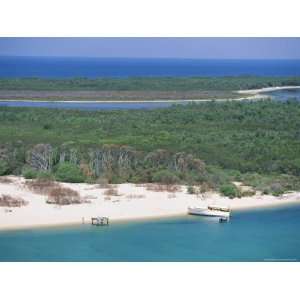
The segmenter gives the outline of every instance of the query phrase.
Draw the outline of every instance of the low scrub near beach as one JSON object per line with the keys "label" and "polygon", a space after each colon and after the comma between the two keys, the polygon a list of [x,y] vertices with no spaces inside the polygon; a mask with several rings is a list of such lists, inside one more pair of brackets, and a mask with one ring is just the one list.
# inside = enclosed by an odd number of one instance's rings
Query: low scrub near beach
{"label": "low scrub near beach", "polygon": [[20,197],[16,197],[9,195],[3,194],[5,195],[0,195],[0,206],[3,207],[19,207],[28,205],[28,201],[26,201]]}
{"label": "low scrub near beach", "polygon": [[58,186],[54,188],[49,192],[47,202],[48,204],[65,205],[76,204],[86,203],[90,202],[81,198],[79,193],[78,192],[66,187],[65,187]]}
{"label": "low scrub near beach", "polygon": [[83,199],[80,195],[80,193],[67,187],[65,187],[58,183],[54,181],[47,178],[41,178],[33,180],[26,181],[24,185],[26,188],[35,193],[42,195],[47,196],[47,204],[65,205],[76,204],[86,203],[90,202],[86,199]]}
{"label": "low scrub near beach", "polygon": [[37,180],[26,181],[25,183],[25,187],[26,187],[33,192],[36,193],[43,195],[49,195],[52,190],[59,187],[59,185],[58,183],[51,180],[45,179],[35,179]]}

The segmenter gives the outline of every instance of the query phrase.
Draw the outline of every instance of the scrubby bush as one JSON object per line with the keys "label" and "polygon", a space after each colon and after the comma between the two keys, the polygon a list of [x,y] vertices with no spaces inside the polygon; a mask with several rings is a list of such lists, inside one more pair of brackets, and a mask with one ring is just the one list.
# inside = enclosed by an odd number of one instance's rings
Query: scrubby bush
{"label": "scrubby bush", "polygon": [[25,166],[22,170],[22,177],[23,175],[25,179],[33,179],[37,178],[37,173],[39,173],[35,170],[27,166]]}
{"label": "scrubby bush", "polygon": [[7,184],[13,183],[13,180],[10,178],[3,176],[1,176],[0,179],[0,183]]}
{"label": "scrubby bush", "polygon": [[200,193],[204,193],[208,192],[211,188],[212,187],[208,184],[210,183],[204,182],[203,182],[200,187]]}
{"label": "scrubby bush", "polygon": [[220,187],[220,192],[225,196],[231,198],[240,197],[240,193],[237,187],[233,184],[229,183],[230,184],[225,184]]}
{"label": "scrubby bush", "polygon": [[41,171],[37,173],[37,178],[40,180],[54,180],[54,177],[52,173],[47,171]]}
{"label": "scrubby bush", "polygon": [[69,163],[63,163],[59,164],[57,169],[55,173],[55,177],[58,181],[67,182],[77,183],[86,181],[85,180],[85,177],[79,167],[73,164]]}
{"label": "scrubby bush", "polygon": [[111,187],[105,191],[104,194],[104,195],[109,197],[112,196],[119,196],[118,189],[114,187]]}
{"label": "scrubby bush", "polygon": [[96,184],[97,183],[99,188],[103,189],[105,188],[109,188],[110,186],[107,178],[105,177],[100,177],[96,180]]}
{"label": "scrubby bush", "polygon": [[146,189],[146,190],[156,192],[167,192],[172,193],[181,192],[181,186],[177,185],[163,184],[159,184],[149,183],[144,185]]}
{"label": "scrubby bush", "polygon": [[250,173],[243,175],[243,182],[247,185],[249,185],[255,188],[255,190],[261,191],[265,194],[272,194],[276,196],[282,194],[287,191],[296,190],[300,190],[300,184],[299,177],[293,176],[294,175],[282,174],[278,175],[274,174],[270,175],[263,175],[255,173],[249,174]]}
{"label": "scrubby bush", "polygon": [[282,195],[285,191],[283,187],[279,182],[274,182],[276,183],[272,183],[270,186],[270,192],[271,192],[273,196],[277,196]]}
{"label": "scrubby bush", "polygon": [[167,170],[162,170],[153,174],[152,178],[153,182],[156,182],[164,184],[175,184],[179,182],[180,181],[178,177],[173,173]]}
{"label": "scrubby bush", "polygon": [[7,162],[3,160],[0,160],[0,176],[5,175],[7,174],[9,170],[9,166]]}
{"label": "scrubby bush", "polygon": [[51,190],[48,196],[48,198],[46,202],[49,204],[65,205],[86,203],[90,201],[88,201],[81,198],[79,193],[69,188],[58,186]]}
{"label": "scrubby bush", "polygon": [[29,203],[28,202],[19,197],[13,197],[9,195],[1,195],[0,198],[0,207],[18,207],[25,206]]}
{"label": "scrubby bush", "polygon": [[187,193],[190,194],[195,194],[196,192],[194,186],[188,186],[187,189]]}
{"label": "scrubby bush", "polygon": [[47,171],[38,171],[30,167],[26,166],[22,169],[22,177],[23,175],[25,179],[30,179],[53,180],[54,178],[53,174],[51,172]]}
{"label": "scrubby bush", "polygon": [[250,190],[245,190],[241,192],[241,197],[250,197],[255,195],[256,194],[255,190],[248,189]]}
{"label": "scrubby bush", "polygon": [[35,179],[37,180],[27,181],[25,184],[26,187],[33,192],[44,195],[48,195],[53,189],[59,186],[59,184],[58,183],[48,179]]}

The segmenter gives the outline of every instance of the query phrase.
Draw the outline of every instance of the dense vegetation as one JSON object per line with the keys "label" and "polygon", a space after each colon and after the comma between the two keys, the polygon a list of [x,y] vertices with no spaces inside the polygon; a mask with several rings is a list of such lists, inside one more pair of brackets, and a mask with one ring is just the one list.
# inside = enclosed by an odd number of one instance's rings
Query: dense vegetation
{"label": "dense vegetation", "polygon": [[218,188],[232,197],[237,192],[229,182],[236,180],[241,181],[267,193],[279,194],[286,190],[300,188],[299,178],[300,174],[300,104],[291,100],[285,103],[266,101],[256,102],[235,102],[190,104],[183,106],[178,105],[170,108],[145,111],[78,111],[26,108],[0,108],[0,175],[12,173],[25,175],[32,178],[40,174],[54,176],[59,180],[76,182],[84,180],[90,182],[101,179],[110,182],[160,182],[171,184],[183,182],[189,184],[205,184],[209,187]]}
{"label": "dense vegetation", "polygon": [[23,78],[18,79],[0,79],[0,90],[28,90],[37,91],[41,90],[48,91],[83,91],[87,90],[92,91],[195,91],[200,90],[211,91],[220,90],[227,91],[245,89],[252,89],[266,87],[290,85],[300,85],[300,77],[269,77],[247,76],[238,76],[236,77],[168,77],[114,78],[104,78],[92,79],[84,78],[62,79]]}

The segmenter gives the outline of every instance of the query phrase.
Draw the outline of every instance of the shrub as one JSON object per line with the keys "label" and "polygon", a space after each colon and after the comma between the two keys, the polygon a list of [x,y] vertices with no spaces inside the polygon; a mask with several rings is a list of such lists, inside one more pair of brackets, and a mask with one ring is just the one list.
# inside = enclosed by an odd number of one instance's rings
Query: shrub
{"label": "shrub", "polygon": [[25,186],[31,190],[32,191],[36,193],[44,195],[48,195],[53,189],[59,186],[59,184],[48,179],[38,179],[36,180],[30,181],[25,183]]}
{"label": "shrub", "polygon": [[274,182],[276,183],[272,183],[270,187],[270,190],[273,196],[277,196],[282,195],[285,191],[283,187],[279,182]]}
{"label": "shrub", "polygon": [[7,177],[0,177],[0,183],[7,184],[13,183],[13,180]]}
{"label": "shrub", "polygon": [[200,193],[204,193],[208,192],[211,188],[208,183],[205,183],[205,182],[201,184],[200,189]]}
{"label": "shrub", "polygon": [[195,188],[192,186],[188,186],[187,189],[187,193],[190,194],[195,194]]}
{"label": "shrub", "polygon": [[249,190],[251,189],[243,191],[241,193],[241,197],[250,197],[255,195],[256,194],[255,190]]}
{"label": "shrub", "polygon": [[81,162],[79,167],[80,167],[81,170],[85,177],[90,178],[92,178],[94,175],[93,170],[92,172],[91,168],[88,163],[85,163]]}
{"label": "shrub", "polygon": [[7,174],[9,170],[9,166],[7,162],[3,160],[0,160],[0,176],[5,175]]}
{"label": "shrub", "polygon": [[3,195],[1,196],[0,197],[0,206],[3,207],[18,207],[25,206],[29,203],[21,198],[17,197],[13,197],[9,195]]}
{"label": "shrub", "polygon": [[103,177],[99,177],[96,182],[97,183],[99,188],[103,189],[110,188],[110,185],[107,178]]}
{"label": "shrub", "polygon": [[66,182],[70,182],[75,183],[84,182],[85,180],[85,178],[82,172],[79,167],[73,164],[69,163],[60,163],[58,167],[55,174],[55,178],[59,181]]}
{"label": "shrub", "polygon": [[169,185],[159,184],[146,184],[144,185],[146,189],[147,190],[157,192],[167,192],[172,193],[179,192],[181,191],[181,187],[177,185],[173,185],[167,184]]}
{"label": "shrub", "polygon": [[228,183],[230,184],[223,184],[220,188],[220,192],[225,196],[230,198],[239,197],[240,197],[240,193],[236,186],[234,184]]}
{"label": "shrub", "polygon": [[108,189],[104,192],[104,195],[109,197],[112,196],[119,196],[117,188],[114,188],[112,187]]}
{"label": "shrub", "polygon": [[42,180],[46,180],[53,181],[54,179],[54,178],[53,174],[48,171],[41,171],[37,173],[37,179]]}
{"label": "shrub", "polygon": [[22,175],[23,175],[25,179],[35,179],[37,176],[38,171],[37,173],[37,171],[27,166],[25,166],[22,170]]}
{"label": "shrub", "polygon": [[166,184],[174,184],[179,182],[180,181],[178,177],[173,173],[167,170],[162,170],[153,174],[152,179],[155,182]]}
{"label": "shrub", "polygon": [[50,204],[64,205],[77,204],[85,203],[89,202],[89,201],[85,199],[85,200],[81,198],[79,193],[69,188],[59,186],[54,188],[50,191],[50,192],[48,196],[47,203]]}
{"label": "shrub", "polygon": [[52,128],[51,124],[44,124],[43,127],[43,129],[48,130]]}

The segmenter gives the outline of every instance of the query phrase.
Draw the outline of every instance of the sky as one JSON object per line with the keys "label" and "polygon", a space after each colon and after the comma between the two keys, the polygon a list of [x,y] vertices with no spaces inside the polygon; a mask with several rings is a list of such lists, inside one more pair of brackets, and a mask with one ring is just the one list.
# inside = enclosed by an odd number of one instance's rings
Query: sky
{"label": "sky", "polygon": [[136,58],[181,58],[204,59],[300,59],[300,38],[0,38],[0,56],[46,56],[79,57],[101,57],[105,58],[113,57]]}

